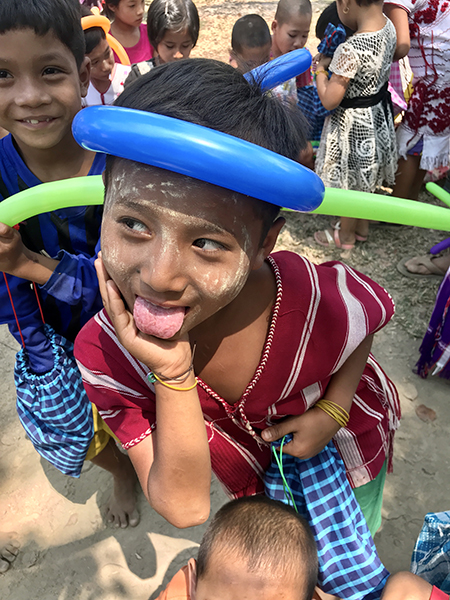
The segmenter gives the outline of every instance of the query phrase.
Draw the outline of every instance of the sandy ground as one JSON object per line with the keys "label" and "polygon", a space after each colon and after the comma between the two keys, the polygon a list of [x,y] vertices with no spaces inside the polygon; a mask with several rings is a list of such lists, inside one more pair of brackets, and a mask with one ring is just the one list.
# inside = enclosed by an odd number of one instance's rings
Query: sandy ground
{"label": "sandy ground", "polygon": [[[0,329],[0,396],[3,400],[0,406],[0,531],[16,532],[22,547],[19,557],[8,573],[0,576],[0,599],[5,600],[123,600],[145,600],[152,599],[173,574],[194,553],[205,527],[178,530],[170,526],[147,505],[142,494],[138,497],[142,518],[137,529],[117,530],[103,525],[101,508],[112,490],[109,475],[88,463],[79,481],[65,477],[38,456],[25,436],[15,413],[15,398],[12,374],[16,345],[3,325]],[[425,513],[449,509],[450,463],[448,453],[450,426],[447,404],[449,384],[440,379],[420,380],[412,371],[418,355],[418,347],[432,309],[438,285],[435,281],[412,281],[401,276],[394,267],[401,257],[424,252],[434,243],[446,237],[445,233],[411,228],[386,229],[375,228],[367,244],[360,244],[351,255],[325,251],[312,242],[312,232],[327,225],[329,218],[303,215],[288,215],[288,224],[281,237],[279,247],[302,253],[315,262],[340,258],[377,280],[389,290],[397,304],[397,316],[375,339],[374,352],[398,387],[402,401],[403,420],[396,438],[394,474],[388,477],[385,492],[382,529],[374,539],[386,566],[394,572],[409,567],[411,553]],[[222,2],[218,1],[198,2],[202,21],[202,34],[195,54],[227,60],[228,41],[233,22],[238,16],[252,12],[260,12],[270,23],[276,2]],[[420,403],[433,408],[438,416],[434,422],[425,423],[417,417],[416,410]],[[212,507],[214,512],[226,499],[217,482],[212,482]],[[430,198],[425,192],[420,200],[430,202]],[[315,10],[327,3],[314,3]]]}

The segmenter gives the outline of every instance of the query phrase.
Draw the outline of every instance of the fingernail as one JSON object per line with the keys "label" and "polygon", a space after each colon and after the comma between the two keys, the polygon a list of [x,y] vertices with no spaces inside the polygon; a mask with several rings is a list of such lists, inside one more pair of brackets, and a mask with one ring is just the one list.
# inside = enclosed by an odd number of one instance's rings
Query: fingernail
{"label": "fingernail", "polygon": [[267,429],[265,430],[263,430],[261,434],[262,438],[266,441],[270,441],[272,438],[271,432]]}

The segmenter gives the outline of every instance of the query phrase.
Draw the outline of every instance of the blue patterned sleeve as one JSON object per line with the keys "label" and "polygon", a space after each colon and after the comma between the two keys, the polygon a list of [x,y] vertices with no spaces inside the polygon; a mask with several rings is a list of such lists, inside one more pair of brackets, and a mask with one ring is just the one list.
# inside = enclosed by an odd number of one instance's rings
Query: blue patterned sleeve
{"label": "blue patterned sleeve", "polygon": [[57,256],[59,263],[58,267],[46,283],[40,288],[48,294],[61,301],[70,305],[76,305],[81,304],[84,313],[94,314],[102,309],[102,302],[98,286],[98,280],[94,265],[94,262],[100,249],[100,242],[97,243],[95,256],[91,257],[87,257],[81,254],[77,255],[70,254],[65,251],[60,251]]}

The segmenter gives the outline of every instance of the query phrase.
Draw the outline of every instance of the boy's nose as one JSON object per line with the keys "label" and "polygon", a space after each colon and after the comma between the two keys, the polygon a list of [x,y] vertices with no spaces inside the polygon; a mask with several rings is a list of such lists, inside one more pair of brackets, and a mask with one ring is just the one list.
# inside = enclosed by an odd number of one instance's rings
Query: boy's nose
{"label": "boy's nose", "polygon": [[161,294],[165,294],[169,292],[175,293],[179,293],[183,292],[187,285],[186,270],[183,266],[180,253],[175,245],[169,243],[167,244],[162,244],[152,249],[152,260],[149,260],[140,270],[141,279],[142,283],[148,286],[155,292]]}
{"label": "boy's nose", "polygon": [[174,55],[174,59],[177,60],[178,60],[183,58],[183,56],[182,52],[178,49]]}
{"label": "boy's nose", "polygon": [[37,107],[42,105],[51,103],[51,96],[46,92],[34,81],[28,80],[24,80],[21,84],[16,87],[15,102],[18,106],[22,106]]}

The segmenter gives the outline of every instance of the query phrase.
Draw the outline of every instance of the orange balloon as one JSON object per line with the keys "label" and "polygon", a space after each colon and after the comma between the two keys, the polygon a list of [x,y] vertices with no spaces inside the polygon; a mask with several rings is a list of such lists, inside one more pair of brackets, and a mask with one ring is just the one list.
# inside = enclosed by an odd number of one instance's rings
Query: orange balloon
{"label": "orange balloon", "polygon": [[130,64],[130,60],[124,48],[117,39],[108,33],[107,32],[106,38],[110,46],[115,52],[121,63],[121,64],[129,66]]}
{"label": "orange balloon", "polygon": [[85,30],[94,27],[101,27],[105,33],[109,46],[113,49],[122,64],[129,66],[130,62],[129,58],[125,50],[118,40],[109,34],[110,28],[110,23],[109,19],[100,15],[98,9],[93,8],[92,11],[95,11],[95,14],[89,15],[81,18],[82,29]]}

